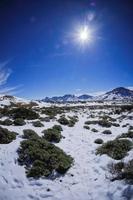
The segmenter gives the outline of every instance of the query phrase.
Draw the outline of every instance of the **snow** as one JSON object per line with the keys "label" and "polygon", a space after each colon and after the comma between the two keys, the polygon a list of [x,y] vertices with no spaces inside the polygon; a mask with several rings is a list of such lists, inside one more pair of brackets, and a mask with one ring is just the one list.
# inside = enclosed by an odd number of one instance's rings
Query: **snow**
{"label": "snow", "polygon": [[[80,108],[77,114],[80,120],[72,127],[62,126],[63,130],[62,135],[66,137],[63,139],[56,145],[63,149],[66,153],[71,155],[74,159],[74,164],[68,171],[65,176],[60,177],[54,180],[50,180],[42,178],[38,180],[31,179],[27,179],[25,174],[25,170],[23,166],[19,166],[17,162],[17,150],[22,140],[21,136],[23,133],[23,129],[31,128],[37,132],[40,136],[42,135],[41,131],[47,128],[51,127],[55,124],[59,124],[56,120],[52,120],[49,122],[43,122],[45,126],[40,128],[33,127],[31,123],[27,121],[26,125],[20,127],[18,126],[2,126],[19,133],[16,140],[9,144],[4,145],[0,145],[0,200],[15,200],[13,199],[22,200],[40,200],[44,199],[51,200],[98,200],[124,200],[129,199],[128,195],[132,196],[129,200],[133,200],[133,186],[125,184],[124,181],[117,181],[111,182],[109,178],[109,174],[107,166],[110,162],[114,160],[105,155],[101,156],[95,154],[96,149],[99,145],[94,143],[94,139],[101,138],[105,141],[111,140],[115,138],[119,135],[128,130],[128,126],[123,128],[122,129],[122,125],[128,123],[133,126],[133,121],[127,118],[120,122],[120,127],[112,127],[107,129],[112,131],[112,135],[105,135],[101,132],[106,129],[97,125],[90,125],[90,130],[84,129],[84,122],[88,120],[96,120],[99,115],[99,109],[91,111],[87,106],[84,112]],[[132,158],[133,152],[131,150],[124,160],[127,161]],[[98,133],[91,132],[91,128],[95,127],[98,131]],[[110,117],[116,118],[119,124],[119,115],[113,115]],[[39,106],[42,107],[49,104],[43,103],[39,103]],[[65,114],[70,116],[75,115],[75,113],[72,112]],[[102,111],[108,114],[110,110],[103,109]],[[95,118],[89,118],[92,113],[95,115]],[[51,191],[47,191],[48,188]],[[92,104],[95,105],[95,102]],[[125,195],[126,197],[122,196]]]}

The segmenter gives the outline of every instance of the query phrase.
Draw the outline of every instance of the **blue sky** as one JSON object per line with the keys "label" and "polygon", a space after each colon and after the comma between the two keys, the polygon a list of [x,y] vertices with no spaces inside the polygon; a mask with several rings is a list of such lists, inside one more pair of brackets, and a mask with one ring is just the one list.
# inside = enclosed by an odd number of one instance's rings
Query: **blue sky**
{"label": "blue sky", "polygon": [[[61,95],[68,93],[91,93],[99,91],[106,91],[119,86],[124,86],[128,87],[133,85],[133,28],[132,24],[133,18],[133,4],[132,0],[61,0],[44,0],[4,0],[0,2],[0,25],[1,29],[0,34],[0,90],[11,93],[21,97],[32,98],[42,98],[46,96]],[[82,48],[79,43],[73,40],[73,36],[76,28],[83,25],[85,23],[95,30],[93,40]]]}

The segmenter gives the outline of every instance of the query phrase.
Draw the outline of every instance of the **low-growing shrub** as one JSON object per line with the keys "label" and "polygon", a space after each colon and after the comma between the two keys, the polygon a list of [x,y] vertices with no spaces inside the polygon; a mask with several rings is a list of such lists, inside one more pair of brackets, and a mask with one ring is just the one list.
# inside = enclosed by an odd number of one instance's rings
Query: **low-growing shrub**
{"label": "low-growing shrub", "polygon": [[47,129],[43,131],[44,135],[43,137],[45,137],[43,138],[50,142],[54,142],[58,143],[61,139],[62,137],[61,133],[58,129],[52,128],[48,128],[50,129]]}
{"label": "low-growing shrub", "polygon": [[50,118],[48,117],[40,117],[39,119],[44,122],[50,122]]}
{"label": "low-growing shrub", "polygon": [[133,131],[128,131],[127,133],[123,133],[123,134],[117,137],[118,138],[129,138],[133,139]]}
{"label": "low-growing shrub", "polygon": [[83,128],[86,129],[90,130],[90,127],[86,125],[85,124]]}
{"label": "low-growing shrub", "polygon": [[93,142],[97,144],[102,144],[103,142],[103,140],[99,138],[98,138]]}
{"label": "low-growing shrub", "polygon": [[22,126],[26,124],[26,123],[23,118],[16,118],[14,121],[14,125],[17,126]]}
{"label": "low-growing shrub", "polygon": [[109,130],[105,130],[101,133],[109,135],[110,134],[111,134],[113,133]]}
{"label": "low-growing shrub", "polygon": [[101,154],[99,155],[106,154],[112,158],[118,160],[122,159],[123,158],[127,155],[127,152],[131,150],[133,145],[131,141],[124,139],[114,139],[116,140],[109,141],[105,143],[97,149],[96,154]]}
{"label": "low-growing shrub", "polygon": [[69,120],[67,119],[63,116],[61,116],[58,120],[59,123],[63,125],[69,125]]}
{"label": "low-growing shrub", "polygon": [[51,119],[55,117],[57,114],[61,114],[64,113],[64,109],[60,107],[52,106],[54,107],[46,107],[42,109],[42,114],[44,114],[48,115]]}
{"label": "low-growing shrub", "polygon": [[14,108],[9,111],[9,115],[12,116],[15,120],[17,118],[21,118],[25,119],[30,120],[38,119],[39,118],[39,114],[32,110],[32,109],[21,107],[17,107],[19,108]]}
{"label": "low-growing shrub", "polygon": [[34,138],[38,138],[38,136],[36,132],[34,130],[30,129],[24,129],[23,132],[24,133],[22,137],[22,138],[27,139]]}
{"label": "low-growing shrub", "polygon": [[94,128],[92,128],[91,131],[94,132],[98,132],[98,130]]}
{"label": "low-growing shrub", "polygon": [[37,121],[32,122],[33,126],[36,127],[44,127],[44,126],[39,120]]}
{"label": "low-growing shrub", "polygon": [[62,127],[59,125],[55,125],[54,124],[53,129],[55,129],[59,131],[63,131]]}
{"label": "low-growing shrub", "polygon": [[85,125],[94,125],[98,124],[98,121],[94,120],[92,121],[87,121],[86,120]]}
{"label": "low-growing shrub", "polygon": [[9,119],[5,119],[4,121],[0,121],[0,124],[5,126],[9,126],[13,124],[13,123],[14,122]]}
{"label": "low-growing shrub", "polygon": [[[54,145],[46,141],[45,139],[38,137],[39,138],[34,138],[27,140],[22,141],[19,149],[18,150],[18,154],[19,156],[18,161],[20,165],[24,165],[26,167],[26,171],[27,177],[39,178],[42,177],[47,177],[54,174],[57,172],[60,174],[65,174],[66,172],[71,166],[73,162],[73,159],[62,150]],[[55,177],[56,179],[56,174]]]}
{"label": "low-growing shrub", "polygon": [[17,133],[10,131],[8,129],[0,127],[0,144],[7,144],[12,142],[12,141],[16,139],[16,137]]}
{"label": "low-growing shrub", "polygon": [[117,180],[121,180],[123,179],[128,182],[132,184],[133,184],[133,159],[131,160],[127,162],[129,163],[118,162],[120,163],[112,163],[108,165],[110,173],[112,174],[112,176],[111,180],[113,181]]}
{"label": "low-growing shrub", "polygon": [[106,120],[99,120],[98,123],[100,126],[108,128],[112,126],[112,123]]}

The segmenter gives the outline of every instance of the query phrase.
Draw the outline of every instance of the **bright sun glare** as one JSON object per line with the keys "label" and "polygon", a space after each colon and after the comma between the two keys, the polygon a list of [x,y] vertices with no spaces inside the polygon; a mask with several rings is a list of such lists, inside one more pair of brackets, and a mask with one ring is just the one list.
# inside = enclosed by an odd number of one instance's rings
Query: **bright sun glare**
{"label": "bright sun glare", "polygon": [[80,47],[84,47],[83,48],[89,45],[88,44],[93,41],[93,32],[92,28],[86,25],[83,25],[79,27],[78,28],[75,32],[74,37],[76,39],[74,39],[79,46],[80,44]]}
{"label": "bright sun glare", "polygon": [[79,40],[84,43],[85,42],[89,41],[91,38],[91,30],[86,26],[82,27],[79,31]]}

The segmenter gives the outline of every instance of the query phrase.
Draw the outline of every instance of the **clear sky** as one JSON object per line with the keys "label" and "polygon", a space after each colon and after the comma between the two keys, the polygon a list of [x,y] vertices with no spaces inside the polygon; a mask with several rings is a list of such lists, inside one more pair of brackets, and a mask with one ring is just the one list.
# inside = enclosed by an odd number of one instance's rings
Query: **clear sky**
{"label": "clear sky", "polygon": [[[11,92],[19,96],[29,98],[42,98],[46,96],[62,95],[68,93],[91,93],[99,91],[106,91],[119,86],[133,86],[133,0],[1,0],[0,3],[0,89]],[[91,40],[82,46],[76,37],[76,31],[82,27],[85,23],[92,31]]]}

